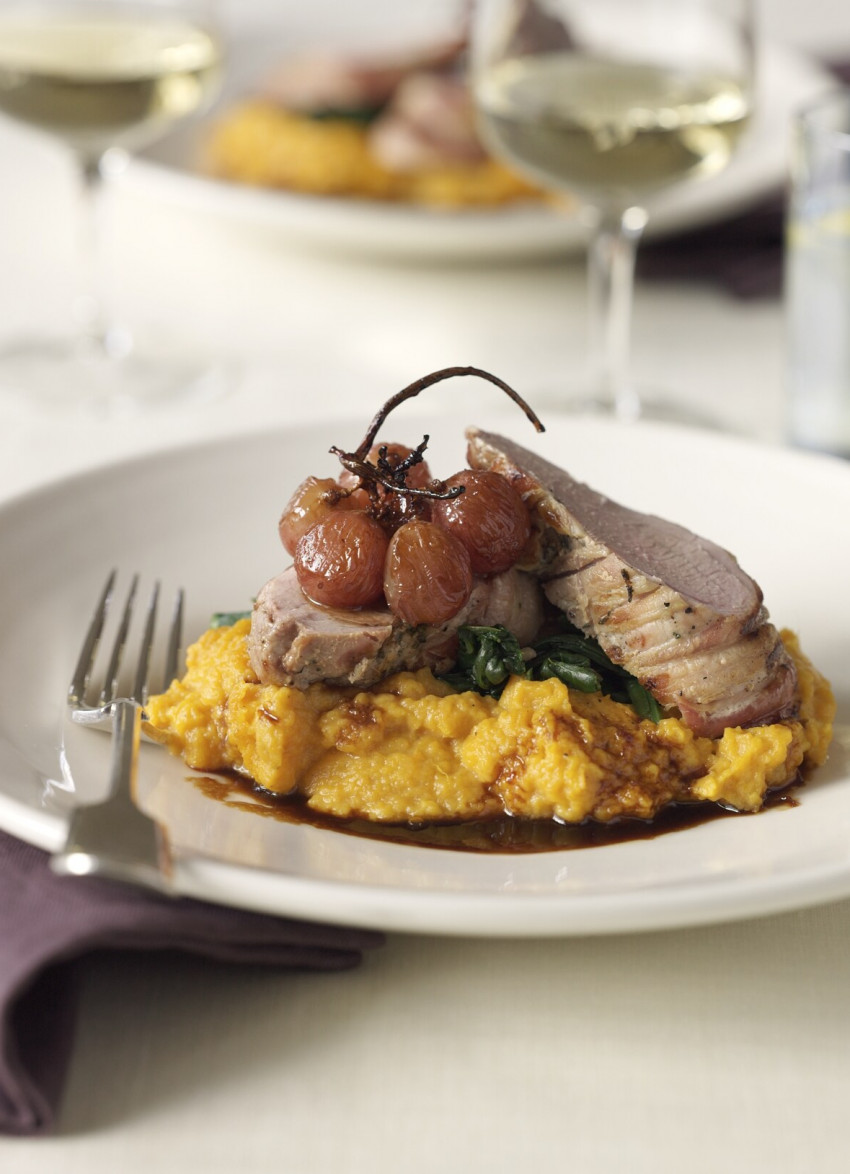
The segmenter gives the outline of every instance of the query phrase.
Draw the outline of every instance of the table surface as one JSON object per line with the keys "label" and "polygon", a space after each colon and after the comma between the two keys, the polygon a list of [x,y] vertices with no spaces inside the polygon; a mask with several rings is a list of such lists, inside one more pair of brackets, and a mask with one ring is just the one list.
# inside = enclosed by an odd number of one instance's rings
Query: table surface
{"label": "table surface", "polygon": [[[395,934],[354,972],[330,975],[281,974],[218,966],[182,957],[98,956],[85,961],[78,1041],[57,1136],[40,1141],[0,1140],[0,1169],[18,1174],[201,1171],[265,1172],[554,1170],[774,1174],[844,1172],[850,1160],[850,901],[717,928],[573,940],[470,940]],[[523,385],[556,385],[584,349],[584,271],[579,258],[508,266],[405,264],[311,255],[271,236],[127,187],[111,199],[116,306],[144,337],[179,323],[183,341],[244,365],[232,394],[206,407],[103,417],[0,404],[0,496],[4,498],[68,472],[188,439],[336,414],[362,413],[422,372],[451,363],[477,363]],[[730,425],[768,442],[781,442],[784,367],[782,306],[777,299],[743,304],[707,287],[660,283],[638,287],[633,361],[642,383],[673,389],[684,405],[721,412]],[[0,187],[0,320],[9,335],[62,320],[74,290],[71,169],[62,151],[5,123],[0,129],[4,182]],[[765,34],[811,51],[850,52],[850,15],[828,0],[809,1],[804,18],[794,0],[764,0]],[[272,5],[280,26],[305,20],[297,4]],[[330,20],[343,9],[323,0],[310,18]],[[255,16],[260,6],[231,4],[233,22]]]}

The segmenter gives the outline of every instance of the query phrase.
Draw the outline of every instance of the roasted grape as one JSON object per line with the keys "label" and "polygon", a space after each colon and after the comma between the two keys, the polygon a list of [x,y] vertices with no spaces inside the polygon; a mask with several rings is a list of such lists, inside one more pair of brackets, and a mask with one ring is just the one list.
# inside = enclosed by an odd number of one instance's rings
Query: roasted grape
{"label": "roasted grape", "polygon": [[432,502],[432,520],[460,541],[468,552],[473,573],[485,575],[503,572],[515,563],[527,544],[531,531],[529,514],[520,495],[506,479],[496,472],[464,470],[446,480],[446,488],[462,485],[465,492],[454,498]]}
{"label": "roasted grape", "polygon": [[411,521],[398,528],[389,541],[383,579],[383,590],[389,607],[401,620],[410,625],[443,623],[457,613],[469,598],[473,580],[469,556],[464,546],[448,532],[428,521]]}
{"label": "roasted grape", "polygon": [[362,608],[379,602],[382,594],[388,539],[381,525],[365,512],[344,509],[330,512],[298,538],[294,556],[294,564],[299,584],[303,592],[316,603],[338,608]]}
{"label": "roasted grape", "polygon": [[328,517],[340,502],[341,497],[339,484],[333,479],[309,476],[298,486],[284,510],[279,522],[279,535],[284,546],[290,555],[294,555],[298,539],[318,522]]}

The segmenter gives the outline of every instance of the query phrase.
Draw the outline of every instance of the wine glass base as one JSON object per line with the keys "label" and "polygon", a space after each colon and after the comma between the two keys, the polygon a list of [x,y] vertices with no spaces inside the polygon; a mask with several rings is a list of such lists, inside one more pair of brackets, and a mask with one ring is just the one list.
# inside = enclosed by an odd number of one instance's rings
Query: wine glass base
{"label": "wine glass base", "polygon": [[99,416],[158,410],[180,405],[210,402],[226,394],[233,377],[225,367],[212,364],[200,357],[167,351],[152,353],[133,350],[121,357],[109,357],[93,340],[55,339],[41,340],[23,339],[0,347],[0,405],[15,406],[22,409],[58,413],[86,412]]}

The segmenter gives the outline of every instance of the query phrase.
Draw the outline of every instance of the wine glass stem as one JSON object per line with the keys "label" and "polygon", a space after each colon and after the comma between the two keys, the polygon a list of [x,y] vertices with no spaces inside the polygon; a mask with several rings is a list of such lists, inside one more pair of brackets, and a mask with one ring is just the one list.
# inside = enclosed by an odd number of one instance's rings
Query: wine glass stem
{"label": "wine glass stem", "polygon": [[635,261],[636,251],[647,217],[643,209],[632,207],[625,209],[601,209],[591,240],[589,251],[589,353],[591,393],[601,409],[613,413],[616,418],[635,419],[640,415],[640,401],[630,377],[630,344]]}
{"label": "wine glass stem", "polygon": [[[110,283],[107,271],[105,240],[106,230],[106,206],[105,179],[118,165],[112,158],[113,153],[109,151],[101,156],[80,157],[79,166],[81,184],[80,243],[82,288],[75,301],[82,345],[104,358],[123,358],[131,348],[131,340],[128,332],[113,321],[108,308],[111,299],[107,295]],[[122,153],[115,152],[116,158]]]}

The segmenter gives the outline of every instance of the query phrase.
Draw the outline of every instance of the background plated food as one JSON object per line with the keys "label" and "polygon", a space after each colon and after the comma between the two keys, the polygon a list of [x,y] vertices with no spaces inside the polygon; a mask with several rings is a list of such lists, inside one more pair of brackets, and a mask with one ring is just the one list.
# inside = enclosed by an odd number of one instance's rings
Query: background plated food
{"label": "background plated food", "polygon": [[465,71],[463,42],[448,42],[405,56],[367,60],[316,52],[283,62],[254,93],[233,104],[215,121],[206,145],[205,167],[219,178],[308,194],[410,202],[436,207],[491,206],[544,197],[539,189],[490,156],[479,139]]}

